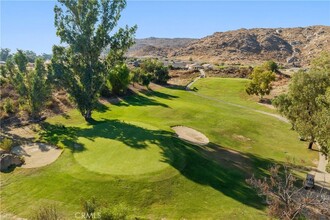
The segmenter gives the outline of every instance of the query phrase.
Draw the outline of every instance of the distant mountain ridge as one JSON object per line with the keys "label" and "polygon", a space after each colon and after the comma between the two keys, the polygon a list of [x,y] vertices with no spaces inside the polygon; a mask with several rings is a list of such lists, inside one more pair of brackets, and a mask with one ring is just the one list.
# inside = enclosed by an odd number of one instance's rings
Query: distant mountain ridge
{"label": "distant mountain ridge", "polygon": [[191,59],[212,62],[241,63],[258,63],[267,60],[272,59],[278,62],[295,65],[304,65],[308,64],[310,60],[322,51],[330,51],[330,26],[311,26],[307,27],[287,28],[264,28],[242,29],[231,31],[221,32],[217,32],[212,35],[200,39],[178,38],[171,39],[167,38],[149,38],[137,40],[135,45],[128,51],[128,56],[133,56],[137,57],[146,56],[154,56],[184,59]]}

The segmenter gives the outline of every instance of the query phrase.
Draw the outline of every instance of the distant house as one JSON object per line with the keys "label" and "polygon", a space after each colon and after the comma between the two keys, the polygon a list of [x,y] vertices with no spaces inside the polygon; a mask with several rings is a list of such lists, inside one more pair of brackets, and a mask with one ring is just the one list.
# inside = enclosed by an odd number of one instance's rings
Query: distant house
{"label": "distant house", "polygon": [[199,64],[195,63],[193,64],[187,64],[186,67],[188,70],[195,70],[204,69],[202,68],[204,67]]}
{"label": "distant house", "polygon": [[182,62],[174,62],[171,64],[174,69],[186,69],[186,63]]}
{"label": "distant house", "polygon": [[208,70],[212,70],[213,69],[213,65],[211,64],[203,64],[202,67],[203,65],[203,69]]}
{"label": "distant house", "polygon": [[0,61],[0,65],[5,65],[7,63],[4,61]]}

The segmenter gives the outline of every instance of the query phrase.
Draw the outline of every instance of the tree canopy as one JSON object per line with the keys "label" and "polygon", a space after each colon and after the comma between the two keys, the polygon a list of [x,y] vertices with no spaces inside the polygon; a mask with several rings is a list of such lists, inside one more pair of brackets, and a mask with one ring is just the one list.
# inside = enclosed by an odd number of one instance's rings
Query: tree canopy
{"label": "tree canopy", "polygon": [[35,66],[35,70],[27,69],[26,65],[28,60],[25,53],[19,49],[14,58],[15,62],[18,68],[17,70],[12,62],[7,61],[7,67],[10,74],[10,79],[15,88],[17,92],[21,97],[21,102],[27,104],[29,110],[33,118],[38,118],[45,105],[47,100],[50,96],[50,84],[47,77],[47,71],[44,64],[44,62],[41,58],[36,59]]}
{"label": "tree canopy", "polygon": [[[168,68],[163,65],[163,63],[155,59],[147,59],[142,62],[141,67],[144,72],[149,74],[152,76],[151,80],[157,83],[166,84],[170,77],[169,74]],[[151,77],[146,77],[149,78]]]}
{"label": "tree canopy", "polygon": [[272,89],[271,82],[275,80],[275,74],[270,70],[269,70],[263,66],[256,66],[250,76],[251,81],[247,84],[246,91],[249,95],[260,95],[260,99],[262,99],[264,95],[268,95]]}
{"label": "tree canopy", "polygon": [[[329,143],[330,135],[329,105],[330,101],[329,97],[330,83],[330,73],[327,69],[327,65],[330,60],[328,55],[322,54],[321,56],[313,61],[313,65],[309,71],[300,71],[294,74],[287,94],[282,94],[274,100],[274,104],[282,114],[286,116],[291,122],[295,130],[305,139],[309,139],[309,148],[311,149],[315,141],[319,142],[322,148],[323,153],[328,154],[330,147]],[[321,60],[323,62],[317,62]]]}
{"label": "tree canopy", "polygon": [[[115,62],[125,52],[132,43],[137,26],[121,28],[114,34],[110,35],[117,25],[121,11],[126,7],[126,0],[88,0],[73,0],[69,1],[63,0],[59,0],[60,6],[55,6],[55,26],[57,31],[57,35],[61,38],[61,42],[67,43],[68,47],[54,46],[53,49],[52,68],[61,85],[66,89],[76,103],[79,110],[86,120],[91,119],[92,111],[96,105],[100,90],[105,82],[110,68],[114,68]],[[100,59],[100,54],[107,48],[111,48],[107,59],[107,63]]]}

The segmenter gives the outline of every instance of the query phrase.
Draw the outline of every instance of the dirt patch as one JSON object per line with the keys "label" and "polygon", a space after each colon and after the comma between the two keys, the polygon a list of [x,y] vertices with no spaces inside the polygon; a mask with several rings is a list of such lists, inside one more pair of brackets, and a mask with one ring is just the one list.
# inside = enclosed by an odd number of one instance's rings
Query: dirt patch
{"label": "dirt patch", "polygon": [[11,128],[7,133],[10,135],[17,136],[20,138],[30,139],[34,139],[36,132],[34,130],[33,126],[29,125],[31,126],[24,126],[15,128]]}
{"label": "dirt patch", "polygon": [[0,219],[3,220],[26,220],[25,218],[21,218],[14,215],[15,214],[7,213],[0,213]]}
{"label": "dirt patch", "polygon": [[171,128],[175,131],[179,138],[180,138],[189,142],[200,145],[205,145],[209,143],[209,139],[203,134],[200,132],[188,127],[182,126],[176,126]]}
{"label": "dirt patch", "polygon": [[26,162],[20,167],[25,168],[33,168],[42,167],[52,163],[61,155],[62,151],[61,149],[56,148],[52,146],[41,143],[31,143],[33,144],[28,144],[14,147],[11,152],[14,153],[20,156],[23,156]]}
{"label": "dirt patch", "polygon": [[242,135],[234,134],[233,133],[232,137],[237,140],[243,142],[251,141],[251,139]]}
{"label": "dirt patch", "polygon": [[171,77],[168,82],[168,84],[180,86],[185,86],[194,79],[200,75],[200,72],[197,70],[170,70],[170,73],[169,73]]}

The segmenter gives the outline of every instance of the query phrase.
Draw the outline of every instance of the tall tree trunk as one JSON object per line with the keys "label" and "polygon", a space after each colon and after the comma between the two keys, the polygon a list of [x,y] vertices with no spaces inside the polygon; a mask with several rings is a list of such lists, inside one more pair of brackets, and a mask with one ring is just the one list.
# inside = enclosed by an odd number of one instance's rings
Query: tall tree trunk
{"label": "tall tree trunk", "polygon": [[85,120],[88,121],[93,117],[91,117],[92,113],[92,110],[88,109],[90,110],[86,110],[86,113],[84,115]]}
{"label": "tall tree trunk", "polygon": [[312,149],[314,141],[312,140],[309,142],[308,149]]}

